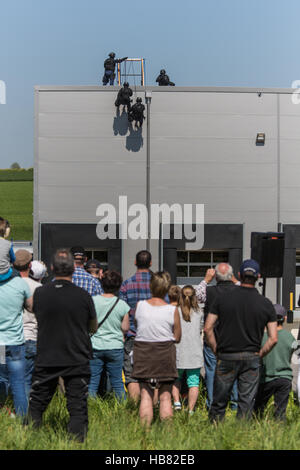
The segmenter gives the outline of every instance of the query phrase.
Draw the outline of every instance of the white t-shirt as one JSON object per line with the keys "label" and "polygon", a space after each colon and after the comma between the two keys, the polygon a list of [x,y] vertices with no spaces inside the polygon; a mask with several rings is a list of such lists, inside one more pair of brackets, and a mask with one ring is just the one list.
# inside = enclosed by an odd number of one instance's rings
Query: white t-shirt
{"label": "white t-shirt", "polygon": [[174,324],[174,315],[176,307],[171,305],[153,306],[146,300],[138,302],[135,314],[135,318],[137,326],[135,341],[156,342],[175,341],[173,332]]}
{"label": "white t-shirt", "polygon": [[[28,311],[28,310],[24,309],[23,312],[23,322],[25,341],[31,340],[33,341],[37,341],[37,335],[38,327],[36,318],[35,314]],[[28,284],[31,294],[32,295],[33,295],[36,288],[42,286],[42,284],[28,277],[24,277],[23,280]]]}
{"label": "white t-shirt", "polygon": [[181,308],[178,308],[179,312],[182,334],[180,343],[176,344],[176,365],[178,369],[193,369],[200,368],[204,365],[203,354],[203,347],[201,335],[201,332],[203,328],[203,314],[201,310],[195,311],[191,310],[190,322],[185,321],[182,314]]}

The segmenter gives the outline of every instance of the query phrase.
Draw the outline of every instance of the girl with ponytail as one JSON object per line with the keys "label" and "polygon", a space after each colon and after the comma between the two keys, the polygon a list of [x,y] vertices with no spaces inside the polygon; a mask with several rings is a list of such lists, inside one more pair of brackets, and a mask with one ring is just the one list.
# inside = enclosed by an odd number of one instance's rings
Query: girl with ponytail
{"label": "girl with ponytail", "polygon": [[182,334],[180,343],[176,344],[176,364],[178,372],[178,379],[175,383],[172,391],[174,402],[174,410],[181,410],[180,395],[180,388],[181,382],[184,372],[186,372],[187,384],[189,389],[188,396],[188,403],[189,413],[192,414],[198,398],[200,377],[200,368],[204,366],[203,355],[203,348],[201,334],[203,327],[203,315],[197,301],[195,289],[191,285],[187,285],[182,288],[179,300],[179,312]]}

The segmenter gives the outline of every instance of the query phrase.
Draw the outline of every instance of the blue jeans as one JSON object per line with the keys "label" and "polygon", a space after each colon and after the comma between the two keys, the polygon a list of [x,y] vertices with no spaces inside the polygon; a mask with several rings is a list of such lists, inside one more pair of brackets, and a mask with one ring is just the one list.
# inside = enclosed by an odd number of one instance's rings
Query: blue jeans
{"label": "blue jeans", "polygon": [[126,394],[122,378],[122,372],[124,357],[124,349],[116,349],[112,350],[93,350],[93,358],[90,362],[91,375],[89,387],[89,395],[92,397],[96,397],[103,368],[104,364],[108,373],[112,389],[114,392],[118,400],[122,400],[126,398]]}
{"label": "blue jeans", "polygon": [[[205,379],[207,394],[206,405],[208,409],[210,408],[213,400],[214,374],[215,376],[216,362],[217,362],[216,357],[210,347],[204,343],[204,347],[203,349],[204,355],[205,375]],[[233,387],[230,398],[231,404],[230,406],[233,411],[237,409],[238,394],[237,385],[237,381],[235,381]]]}
{"label": "blue jeans", "polygon": [[28,400],[29,398],[32,382],[32,376],[34,368],[36,355],[37,342],[32,340],[27,340],[25,343],[25,392]]}
{"label": "blue jeans", "polygon": [[115,78],[115,73],[113,71],[107,70],[104,73],[103,80],[103,84],[104,86],[107,85],[108,81],[113,87]]}
{"label": "blue jeans", "polygon": [[13,398],[15,411],[17,415],[24,416],[27,412],[27,408],[28,404],[25,392],[25,345],[6,346],[6,364],[0,364],[0,400],[3,404],[7,398],[9,387],[11,391]]}
{"label": "blue jeans", "polygon": [[217,364],[215,373],[214,384],[213,402],[209,411],[209,416],[212,421],[224,419],[226,408],[232,389],[235,380],[238,380],[238,403],[237,418],[251,418],[259,383],[260,375],[260,367],[261,361],[259,355],[251,352],[243,352],[239,353],[223,354],[218,356]]}

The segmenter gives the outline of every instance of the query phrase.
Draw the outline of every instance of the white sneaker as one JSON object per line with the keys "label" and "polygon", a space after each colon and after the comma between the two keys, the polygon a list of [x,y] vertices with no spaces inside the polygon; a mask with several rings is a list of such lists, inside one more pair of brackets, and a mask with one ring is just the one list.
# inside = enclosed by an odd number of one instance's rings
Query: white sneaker
{"label": "white sneaker", "polygon": [[180,411],[182,408],[181,403],[179,402],[174,402],[174,410],[176,411]]}

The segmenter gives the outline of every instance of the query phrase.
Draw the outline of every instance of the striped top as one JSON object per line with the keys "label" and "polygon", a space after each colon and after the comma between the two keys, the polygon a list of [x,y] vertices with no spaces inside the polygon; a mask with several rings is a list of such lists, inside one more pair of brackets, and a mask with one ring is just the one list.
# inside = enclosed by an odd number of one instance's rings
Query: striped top
{"label": "striped top", "polygon": [[136,329],[134,324],[135,312],[137,303],[141,300],[146,300],[151,298],[152,296],[150,289],[150,284],[151,274],[149,271],[145,272],[141,272],[137,271],[133,276],[128,279],[124,281],[120,289],[119,297],[127,303],[130,307],[129,317],[130,321],[130,328],[127,334],[128,337],[132,337],[136,336]]}
{"label": "striped top", "polygon": [[80,287],[87,291],[91,296],[100,295],[104,292],[101,285],[98,279],[95,278],[82,268],[78,267],[76,267],[72,277],[72,282],[79,287]]}

